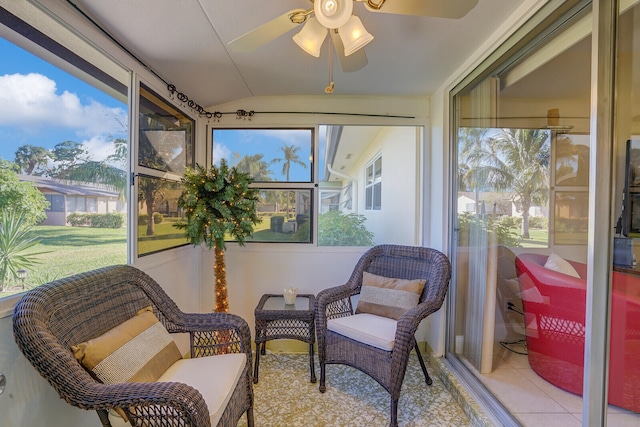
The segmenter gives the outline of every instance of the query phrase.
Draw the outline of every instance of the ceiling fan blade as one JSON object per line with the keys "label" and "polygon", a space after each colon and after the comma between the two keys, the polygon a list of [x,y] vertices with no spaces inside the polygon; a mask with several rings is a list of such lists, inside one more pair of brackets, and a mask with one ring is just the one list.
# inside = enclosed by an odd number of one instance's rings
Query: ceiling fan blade
{"label": "ceiling fan blade", "polygon": [[[478,4],[478,0],[386,0],[382,6],[378,9],[372,8],[366,0],[364,0],[366,8],[373,12],[436,17],[454,19],[458,19],[463,17]],[[381,1],[370,0],[374,4],[379,4]]]}
{"label": "ceiling fan blade", "polygon": [[301,24],[292,22],[290,18],[290,14],[302,13],[306,12],[305,9],[295,9],[289,11],[282,15],[257,27],[241,36],[229,42],[228,46],[233,50],[241,52],[250,52],[264,45],[291,30]]}
{"label": "ceiling fan blade", "polygon": [[344,51],[344,45],[337,31],[332,29],[330,32],[333,44],[343,72],[354,72],[359,70],[368,64],[368,60],[364,48],[358,50],[348,56],[345,56]]}

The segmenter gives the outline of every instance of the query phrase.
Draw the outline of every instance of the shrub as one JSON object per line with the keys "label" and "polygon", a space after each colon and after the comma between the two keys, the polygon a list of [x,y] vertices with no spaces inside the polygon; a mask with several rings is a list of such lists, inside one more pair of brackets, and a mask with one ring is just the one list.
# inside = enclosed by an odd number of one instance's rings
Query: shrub
{"label": "shrub", "polygon": [[164,218],[164,217],[161,213],[157,212],[156,211],[153,215],[154,222],[155,224],[159,224],[163,222]]}
{"label": "shrub", "polygon": [[521,217],[509,216],[502,216],[497,219],[498,223],[503,226],[509,228],[516,228],[520,229],[522,225],[522,219]]}
{"label": "shrub", "polygon": [[323,246],[373,246],[373,233],[367,230],[365,226],[366,217],[355,213],[345,214],[339,211],[331,211],[318,216],[318,245]]}
{"label": "shrub", "polygon": [[93,214],[86,214],[72,213],[67,216],[67,222],[73,226],[87,226],[95,228],[106,228],[119,229],[125,224],[125,215],[117,213]]}
{"label": "shrub", "polygon": [[530,217],[529,220],[529,225],[531,228],[546,229],[548,228],[548,218],[544,217]]}
{"label": "shrub", "polygon": [[[479,227],[480,232],[495,234],[497,244],[503,245],[509,247],[521,247],[521,240],[518,233],[514,232],[509,219],[505,220],[505,218],[514,218],[512,217],[505,217],[498,219],[491,217],[484,219],[476,218],[474,213],[466,212],[458,215],[458,226],[459,230],[458,241],[460,246],[469,246],[470,236],[470,231]],[[509,226],[505,225],[504,222],[508,223]]]}
{"label": "shrub", "polygon": [[29,234],[33,227],[24,213],[11,209],[5,209],[0,211],[0,293],[10,280],[17,278],[18,270],[30,268],[35,264],[39,263],[37,256],[47,252],[26,253],[40,241]]}
{"label": "shrub", "polygon": [[67,222],[72,226],[90,226],[91,224],[91,218],[90,214],[89,214],[70,213],[67,217]]}
{"label": "shrub", "polygon": [[121,228],[124,224],[125,220],[125,216],[123,214],[115,213],[107,213],[103,214],[94,214],[90,215],[91,219],[90,226],[96,228],[106,228],[117,229]]}
{"label": "shrub", "polygon": [[49,207],[49,203],[41,192],[37,189],[33,183],[20,181],[17,174],[14,169],[15,165],[0,158],[0,211],[4,211],[8,209],[14,210],[16,214],[22,214],[24,225],[35,225],[46,219],[45,209]]}

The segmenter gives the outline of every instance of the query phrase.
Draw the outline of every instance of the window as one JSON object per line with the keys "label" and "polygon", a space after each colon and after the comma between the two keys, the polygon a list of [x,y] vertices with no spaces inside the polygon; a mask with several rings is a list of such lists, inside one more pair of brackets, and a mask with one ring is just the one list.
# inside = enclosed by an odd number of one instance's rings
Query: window
{"label": "window", "polygon": [[311,243],[313,218],[313,129],[214,129],[212,135],[212,164],[218,164],[222,158],[243,172],[248,173],[254,180],[253,186],[260,189],[257,212],[261,222],[255,226],[253,236],[247,238],[247,242],[288,242]]}
{"label": "window", "polygon": [[184,172],[185,167],[192,167],[194,163],[194,121],[175,108],[142,83],[140,87],[139,109],[140,107],[138,165],[159,171],[170,172],[180,175]]}
{"label": "window", "polygon": [[[26,218],[14,225],[28,230],[28,236],[36,237],[38,244],[22,252],[17,244],[8,246],[7,252],[15,250],[14,256],[24,257],[26,263],[19,267],[27,272],[23,282],[10,273],[0,279],[0,298],[12,295],[29,289],[58,278],[108,265],[127,263],[127,235],[125,221],[111,222],[116,228],[93,228],[67,225],[67,215],[72,212],[96,211],[96,197],[107,194],[120,202],[108,204],[100,214],[124,216],[126,209],[126,193],[128,172],[128,88],[129,74],[124,70],[117,76],[108,75],[32,28],[28,33],[38,39],[37,51],[45,60],[28,52],[34,44],[12,33],[11,42],[0,36],[0,49],[3,58],[0,62],[0,141],[0,182],[6,182],[17,191],[1,191],[0,196],[0,215],[6,215],[12,210],[19,210]],[[94,194],[77,195],[76,187],[92,183]],[[92,174],[98,167],[112,171],[109,179]],[[27,27],[16,20],[3,24]]]}
{"label": "window", "polygon": [[94,213],[98,212],[97,211],[97,198],[93,197],[87,197],[86,202],[86,207],[87,212]]}
{"label": "window", "polygon": [[86,198],[83,196],[67,196],[67,212],[87,212],[86,205]]}
{"label": "window", "polygon": [[366,168],[366,210],[381,210],[382,202],[381,195],[382,197],[382,159],[380,155],[370,164]]}
{"label": "window", "polygon": [[64,206],[65,200],[64,196],[60,195],[45,194],[45,199],[49,204],[46,210],[52,212],[64,212],[65,210]]}
{"label": "window", "polygon": [[138,172],[138,225],[137,230],[138,256],[147,255],[179,246],[189,244],[183,232],[174,226],[182,217],[176,204],[182,191],[180,177],[186,167],[194,167],[194,121],[162,98],[145,85],[140,84],[140,96]]}

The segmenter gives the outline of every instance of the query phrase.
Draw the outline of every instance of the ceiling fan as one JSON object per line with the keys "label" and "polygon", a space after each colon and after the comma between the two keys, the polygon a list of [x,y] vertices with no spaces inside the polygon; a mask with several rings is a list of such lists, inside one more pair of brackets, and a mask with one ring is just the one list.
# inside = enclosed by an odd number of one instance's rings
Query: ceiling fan
{"label": "ceiling fan", "polygon": [[358,71],[368,63],[363,47],[374,38],[364,27],[361,20],[353,14],[353,5],[356,1],[363,2],[366,9],[372,12],[458,19],[466,15],[479,2],[476,0],[310,0],[314,6],[309,9],[293,9],[229,42],[228,46],[233,50],[243,52],[250,52],[301,25],[305,24],[299,32],[293,36],[294,40],[304,51],[319,58],[321,48],[328,33],[330,35],[343,71],[348,72]]}

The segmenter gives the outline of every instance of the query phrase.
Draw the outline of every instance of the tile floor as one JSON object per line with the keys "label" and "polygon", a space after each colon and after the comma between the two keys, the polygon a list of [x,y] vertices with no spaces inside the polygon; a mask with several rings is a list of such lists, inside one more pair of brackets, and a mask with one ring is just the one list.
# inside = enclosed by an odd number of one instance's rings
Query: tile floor
{"label": "tile floor", "polygon": [[[541,426],[546,427],[580,427],[582,416],[582,398],[558,388],[537,375],[530,367],[526,355],[521,355],[507,351],[503,352],[492,373],[480,376],[483,382],[524,426],[531,427]],[[640,426],[640,415],[617,407],[610,406],[607,414],[608,427]]]}
{"label": "tile floor", "polygon": [[[291,353],[268,353],[260,361],[259,383],[254,385],[255,404],[254,415],[256,427],[293,427],[297,426],[322,427],[387,427],[389,423],[389,395],[377,382],[353,368],[339,365],[327,366],[327,391],[323,394],[318,391],[318,384],[310,384],[309,375],[308,355]],[[399,404],[399,424],[403,427],[464,427],[472,424],[440,379],[433,375],[433,386],[426,385],[416,357],[411,356]],[[240,419],[238,427],[246,427],[246,416]],[[319,377],[319,369],[316,358],[316,372]]]}

